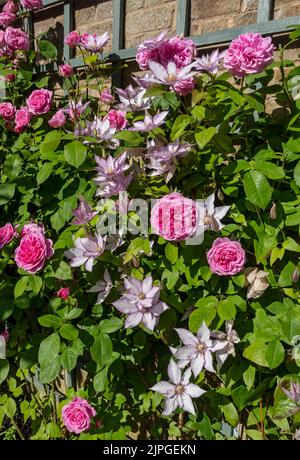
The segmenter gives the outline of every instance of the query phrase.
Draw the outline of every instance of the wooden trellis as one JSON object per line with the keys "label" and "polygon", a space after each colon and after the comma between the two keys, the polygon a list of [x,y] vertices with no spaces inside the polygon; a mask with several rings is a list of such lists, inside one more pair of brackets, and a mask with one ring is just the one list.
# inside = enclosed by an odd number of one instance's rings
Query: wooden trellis
{"label": "wooden trellis", "polygon": [[[259,0],[258,7],[257,20],[255,24],[246,25],[239,27],[220,30],[202,35],[196,35],[191,37],[198,48],[204,47],[205,48],[219,44],[227,43],[240,34],[248,32],[257,32],[263,34],[270,34],[286,32],[291,30],[291,26],[300,25],[300,16],[293,16],[281,19],[273,19],[274,15],[274,4],[273,0]],[[105,55],[113,61],[117,59],[125,61],[134,59],[136,54],[136,48],[124,48],[125,38],[125,14],[126,0],[113,0],[113,16],[112,39],[112,52]],[[68,35],[70,31],[74,30],[74,5],[77,0],[44,0],[44,8],[56,5],[63,4],[64,8],[64,38]],[[189,35],[190,10],[191,7],[190,0],[177,0],[177,23],[176,32],[179,34]],[[65,60],[71,63],[73,67],[78,67],[82,65],[82,60],[73,57],[73,50],[64,45],[64,56]],[[33,15],[29,20],[29,27],[33,31]]]}

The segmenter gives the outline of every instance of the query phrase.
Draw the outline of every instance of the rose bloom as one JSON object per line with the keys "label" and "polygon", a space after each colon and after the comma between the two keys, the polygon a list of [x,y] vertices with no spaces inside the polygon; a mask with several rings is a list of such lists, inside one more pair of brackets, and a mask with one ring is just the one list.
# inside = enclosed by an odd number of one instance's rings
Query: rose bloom
{"label": "rose bloom", "polygon": [[71,48],[75,48],[79,43],[80,45],[80,35],[75,31],[73,31],[69,33],[65,39],[65,43]]}
{"label": "rose bloom", "polygon": [[43,236],[45,233],[45,229],[43,224],[36,224],[35,222],[31,222],[29,223],[24,225],[24,226],[21,232],[21,237],[23,237],[33,232],[38,232],[42,234]]}
{"label": "rose bloom", "polygon": [[14,80],[15,80],[16,76],[15,74],[9,74],[4,77],[5,82],[10,82]]}
{"label": "rose bloom", "polygon": [[192,77],[184,80],[182,80],[174,84],[173,87],[174,91],[180,95],[181,96],[185,96],[191,93],[193,90],[195,86],[195,82],[193,78]]}
{"label": "rose bloom", "polygon": [[34,9],[43,7],[43,1],[41,0],[20,0],[20,2],[24,8],[30,9]]}
{"label": "rose bloom", "polygon": [[186,198],[179,193],[174,192],[158,200],[151,212],[151,225],[155,233],[170,241],[178,241],[183,240],[192,235],[196,228],[198,218],[196,204],[193,200]]}
{"label": "rose bloom", "polygon": [[162,65],[167,66],[170,61],[175,62],[177,69],[181,69],[191,63],[196,53],[196,48],[194,43],[192,40],[181,37],[176,36],[164,41],[159,45],[158,49],[159,57],[159,61]]}
{"label": "rose bloom", "polygon": [[136,56],[136,60],[141,70],[147,70],[149,61],[151,61],[160,62],[157,48],[153,48],[155,49],[142,49],[138,51]]}
{"label": "rose bloom", "polygon": [[6,12],[15,14],[17,11],[17,5],[13,2],[15,1],[10,0],[8,1],[7,1],[3,8],[3,12]]}
{"label": "rose bloom", "polygon": [[72,76],[73,74],[73,67],[71,65],[67,64],[63,64],[59,66],[59,75],[64,78],[68,78]]}
{"label": "rose bloom", "polygon": [[207,258],[211,271],[216,274],[223,276],[227,275],[231,276],[236,274],[243,270],[245,263],[245,252],[241,245],[238,241],[233,241],[228,238],[217,238],[214,242],[211,248],[207,254]]}
{"label": "rose bloom", "polygon": [[3,12],[1,13],[0,14],[0,25],[6,27],[10,25],[11,23],[15,21],[16,17],[16,15],[12,13],[8,12]]}
{"label": "rose bloom", "polygon": [[15,261],[18,267],[24,270],[29,273],[35,274],[36,273],[43,268],[46,260],[51,257],[54,253],[52,246],[52,242],[50,239],[46,239],[43,233],[38,231],[34,231],[29,233],[22,237],[20,244],[16,250],[15,255]]}
{"label": "rose bloom", "polygon": [[249,74],[259,73],[268,65],[272,62],[273,58],[274,46],[272,43],[272,38],[270,37],[263,38],[259,33],[247,33],[241,35],[230,43],[230,47],[226,50],[224,60],[224,67],[230,71],[234,75],[238,77],[243,77]]}
{"label": "rose bloom", "polygon": [[121,111],[119,110],[111,109],[105,118],[109,120],[110,126],[112,128],[116,128],[114,129],[120,130],[126,127],[127,123],[126,116],[126,112]]}
{"label": "rose bloom", "polygon": [[0,249],[4,248],[3,247],[11,242],[13,238],[16,234],[16,232],[12,224],[8,223],[2,227],[0,227]]}
{"label": "rose bloom", "polygon": [[109,104],[113,102],[114,101],[114,97],[113,96],[108,88],[104,88],[100,95],[100,101],[104,103]]}
{"label": "rose bloom", "polygon": [[29,125],[31,119],[31,115],[29,111],[26,107],[22,107],[16,111],[15,120],[15,126],[14,130],[16,133],[20,133],[24,131]]}
{"label": "rose bloom", "polygon": [[0,103],[0,117],[4,118],[7,121],[14,119],[16,111],[15,107],[9,102],[2,102],[4,103]]}
{"label": "rose bloom", "polygon": [[52,101],[53,92],[45,89],[41,89],[39,90],[34,90],[27,99],[26,102],[28,108],[31,113],[35,115],[39,115],[47,113],[50,110]]}
{"label": "rose bloom", "polygon": [[48,121],[49,126],[55,129],[63,126],[66,124],[66,118],[64,112],[61,110],[60,110],[55,114],[54,114],[52,118]]}
{"label": "rose bloom", "polygon": [[69,297],[70,293],[70,289],[68,288],[61,288],[58,292],[57,290],[56,296],[59,298],[61,298],[65,300]]}
{"label": "rose bloom", "polygon": [[73,400],[62,408],[62,416],[63,422],[65,426],[69,432],[73,432],[79,435],[81,432],[89,430],[90,428],[91,419],[96,415],[95,409],[85,400],[79,397],[75,397]]}
{"label": "rose bloom", "polygon": [[11,51],[22,50],[28,50],[29,48],[29,38],[27,34],[23,31],[20,29],[15,28],[11,27],[9,27],[5,30],[5,34],[4,36],[6,45],[8,46]]}

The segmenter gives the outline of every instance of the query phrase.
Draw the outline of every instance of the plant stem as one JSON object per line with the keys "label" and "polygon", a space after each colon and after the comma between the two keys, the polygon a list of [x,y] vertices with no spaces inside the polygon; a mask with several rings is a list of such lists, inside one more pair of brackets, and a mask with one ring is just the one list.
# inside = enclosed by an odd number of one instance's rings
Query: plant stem
{"label": "plant stem", "polygon": [[11,418],[11,421],[19,436],[21,440],[25,440],[26,439],[22,432],[21,431],[17,424],[13,418]]}

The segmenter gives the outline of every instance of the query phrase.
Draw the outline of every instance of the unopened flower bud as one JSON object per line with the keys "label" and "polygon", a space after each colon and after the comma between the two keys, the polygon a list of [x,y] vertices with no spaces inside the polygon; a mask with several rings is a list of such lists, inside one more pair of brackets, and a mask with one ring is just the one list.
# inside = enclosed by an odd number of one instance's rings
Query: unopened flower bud
{"label": "unopened flower bud", "polygon": [[270,210],[270,213],[269,214],[271,219],[273,219],[273,220],[277,218],[277,209],[276,202],[275,204],[273,201],[272,206]]}
{"label": "unopened flower bud", "polygon": [[224,195],[222,191],[221,190],[220,188],[217,193],[217,196],[220,201],[223,201],[224,199]]}
{"label": "unopened flower bud", "polygon": [[292,277],[292,281],[293,283],[297,283],[299,280],[299,272],[298,268],[296,268],[293,273]]}
{"label": "unopened flower bud", "polygon": [[0,334],[3,338],[4,337],[6,343],[8,343],[10,335],[7,329],[6,329]]}

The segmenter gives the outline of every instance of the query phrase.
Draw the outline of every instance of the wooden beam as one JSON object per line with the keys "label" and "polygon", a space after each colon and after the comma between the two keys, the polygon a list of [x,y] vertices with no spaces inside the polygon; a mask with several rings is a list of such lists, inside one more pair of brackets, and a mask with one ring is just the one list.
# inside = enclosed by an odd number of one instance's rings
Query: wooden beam
{"label": "wooden beam", "polygon": [[189,34],[189,22],[190,4],[190,0],[177,0],[177,7],[176,28],[176,33],[179,35],[183,34],[185,36]]}
{"label": "wooden beam", "polygon": [[272,0],[259,0],[258,6],[257,19],[257,23],[264,23],[272,19],[273,17],[274,5],[274,1]]}

